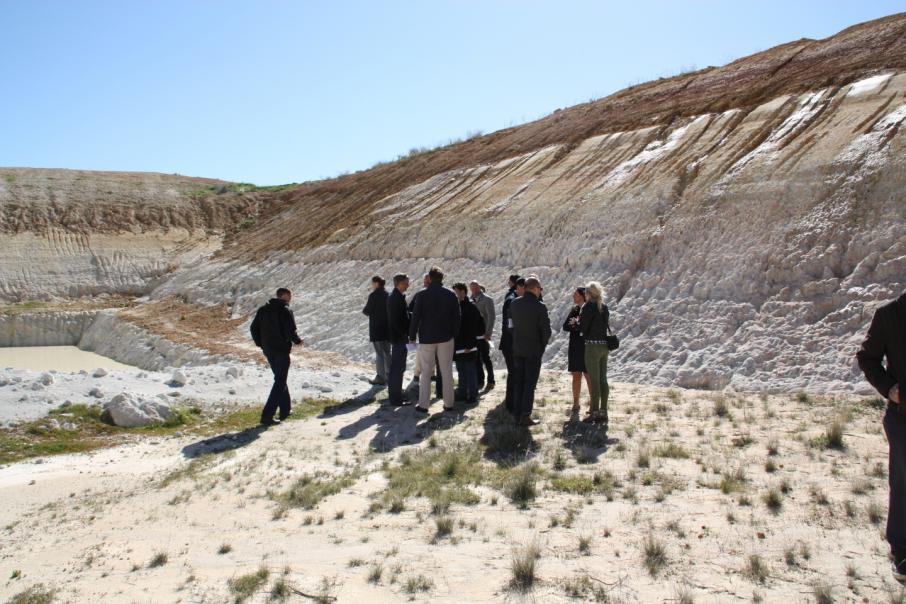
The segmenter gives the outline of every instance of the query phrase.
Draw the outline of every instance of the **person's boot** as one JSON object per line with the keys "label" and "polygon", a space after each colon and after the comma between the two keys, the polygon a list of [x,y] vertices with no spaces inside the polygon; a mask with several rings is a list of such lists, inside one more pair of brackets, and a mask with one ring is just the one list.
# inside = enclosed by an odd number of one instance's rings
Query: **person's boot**
{"label": "person's boot", "polygon": [[267,427],[280,425],[280,421],[272,417],[270,418],[261,418],[260,425]]}
{"label": "person's boot", "polygon": [[528,427],[538,425],[540,422],[529,415],[525,415],[520,418],[518,422],[518,426]]}
{"label": "person's boot", "polygon": [[904,585],[906,585],[906,555],[897,552],[892,554],[892,573],[895,580]]}

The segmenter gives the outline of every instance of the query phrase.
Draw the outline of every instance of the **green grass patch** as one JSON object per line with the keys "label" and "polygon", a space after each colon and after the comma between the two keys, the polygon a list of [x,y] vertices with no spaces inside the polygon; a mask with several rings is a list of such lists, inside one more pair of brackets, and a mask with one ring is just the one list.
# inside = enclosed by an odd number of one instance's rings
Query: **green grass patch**
{"label": "green grass patch", "polygon": [[553,477],[550,482],[551,488],[558,491],[582,495],[598,494],[602,494],[606,496],[608,500],[612,500],[616,483],[614,476],[609,472],[597,472],[593,475],[583,474],[561,475]]}
{"label": "green grass patch", "polygon": [[660,445],[654,449],[653,453],[655,457],[678,459],[687,459],[691,456],[682,446],[672,442],[668,443],[669,444]]}
{"label": "green grass patch", "polygon": [[56,590],[47,587],[43,584],[39,583],[30,587],[27,589],[12,596],[7,602],[7,604],[51,604],[55,598]]}
{"label": "green grass patch", "polygon": [[244,602],[253,596],[263,588],[269,577],[269,571],[266,567],[262,566],[257,571],[232,578],[228,581],[228,585],[235,598],[237,604]]}
{"label": "green grass patch", "polygon": [[285,492],[277,496],[278,502],[285,508],[298,508],[309,510],[313,509],[325,498],[338,493],[353,484],[358,477],[358,472],[351,471],[338,475],[332,475],[321,472],[312,475],[308,474],[302,476]]}
{"label": "green grass patch", "polygon": [[386,488],[378,495],[387,507],[398,505],[411,497],[424,497],[430,500],[435,513],[444,514],[452,503],[471,505],[479,502],[479,496],[470,488],[488,480],[491,470],[482,463],[482,450],[476,445],[459,445],[451,447],[440,446],[401,454],[399,464],[387,467],[384,471],[388,481]]}

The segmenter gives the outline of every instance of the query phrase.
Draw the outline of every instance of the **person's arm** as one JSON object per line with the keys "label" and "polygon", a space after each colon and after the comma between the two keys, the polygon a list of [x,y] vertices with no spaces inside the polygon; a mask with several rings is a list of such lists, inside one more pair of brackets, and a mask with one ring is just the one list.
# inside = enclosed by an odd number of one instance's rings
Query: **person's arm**
{"label": "person's arm", "polygon": [[457,298],[456,298],[455,294],[449,298],[451,299],[450,306],[450,311],[449,313],[452,326],[453,327],[452,331],[455,335],[459,331],[462,319],[460,305]]}
{"label": "person's arm", "polygon": [[539,330],[542,347],[546,347],[550,340],[552,332],[549,313],[547,307],[542,304],[541,309],[539,325]]}
{"label": "person's arm", "polygon": [[363,310],[363,314],[370,317],[372,312],[374,296],[374,292],[368,296],[365,306]]}
{"label": "person's arm", "polygon": [[581,308],[579,319],[579,331],[582,335],[586,335],[591,327],[594,317],[591,312],[590,304],[586,304]]}
{"label": "person's arm", "polygon": [[297,332],[297,327],[294,318],[293,312],[287,308],[284,314],[284,327],[289,336],[289,338],[294,344],[299,345],[303,344],[303,340],[299,336]]}
{"label": "person's arm", "polygon": [[[889,398],[893,387],[897,384],[897,380],[887,371],[882,362],[886,353],[889,330],[883,315],[883,311],[879,310],[874,314],[865,339],[856,355],[858,363],[868,382],[885,398]],[[899,395],[895,391],[893,395]]]}
{"label": "person's arm", "polygon": [[488,297],[486,306],[487,308],[487,317],[485,320],[485,339],[489,341],[493,334],[494,325],[496,320],[496,312],[494,303],[492,299]]}
{"label": "person's arm", "polygon": [[260,316],[260,311],[256,313],[250,326],[250,332],[253,340],[256,346],[261,347],[261,328],[259,314]]}
{"label": "person's arm", "polygon": [[417,338],[418,330],[421,321],[422,307],[422,300],[423,296],[416,296],[413,301],[413,306],[409,329],[409,338],[410,342],[415,342]]}

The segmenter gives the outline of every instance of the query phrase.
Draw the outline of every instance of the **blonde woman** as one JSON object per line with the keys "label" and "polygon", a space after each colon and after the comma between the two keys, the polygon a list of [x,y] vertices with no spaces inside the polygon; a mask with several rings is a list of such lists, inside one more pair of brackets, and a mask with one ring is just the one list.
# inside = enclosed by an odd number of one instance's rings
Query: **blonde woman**
{"label": "blonde woman", "polygon": [[587,301],[582,307],[579,318],[579,330],[585,342],[585,367],[589,376],[591,395],[591,410],[583,422],[608,424],[607,406],[609,395],[609,387],[607,379],[607,365],[609,350],[606,342],[609,320],[609,309],[603,302],[604,295],[602,287],[599,282],[593,281],[586,284],[585,291]]}

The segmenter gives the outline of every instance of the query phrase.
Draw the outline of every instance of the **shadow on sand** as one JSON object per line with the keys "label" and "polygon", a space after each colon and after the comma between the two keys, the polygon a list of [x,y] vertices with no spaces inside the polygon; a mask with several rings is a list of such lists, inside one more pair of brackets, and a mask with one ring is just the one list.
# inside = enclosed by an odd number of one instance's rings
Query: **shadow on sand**
{"label": "shadow on sand", "polygon": [[563,423],[560,436],[566,448],[570,450],[575,460],[580,463],[593,463],[598,461],[599,457],[607,451],[610,446],[617,444],[619,439],[608,437],[606,428],[599,424],[583,423],[574,416]]}
{"label": "shadow on sand", "polygon": [[529,428],[516,425],[514,418],[502,403],[488,411],[483,424],[484,432],[480,440],[481,444],[485,446],[484,457],[502,467],[511,467],[533,458],[539,449],[539,445],[535,441]]}
{"label": "shadow on sand", "polygon": [[268,428],[259,425],[240,431],[229,433],[219,435],[190,444],[186,446],[182,449],[182,453],[185,458],[192,459],[205,455],[222,453],[240,448],[248,445],[255,441]]}

